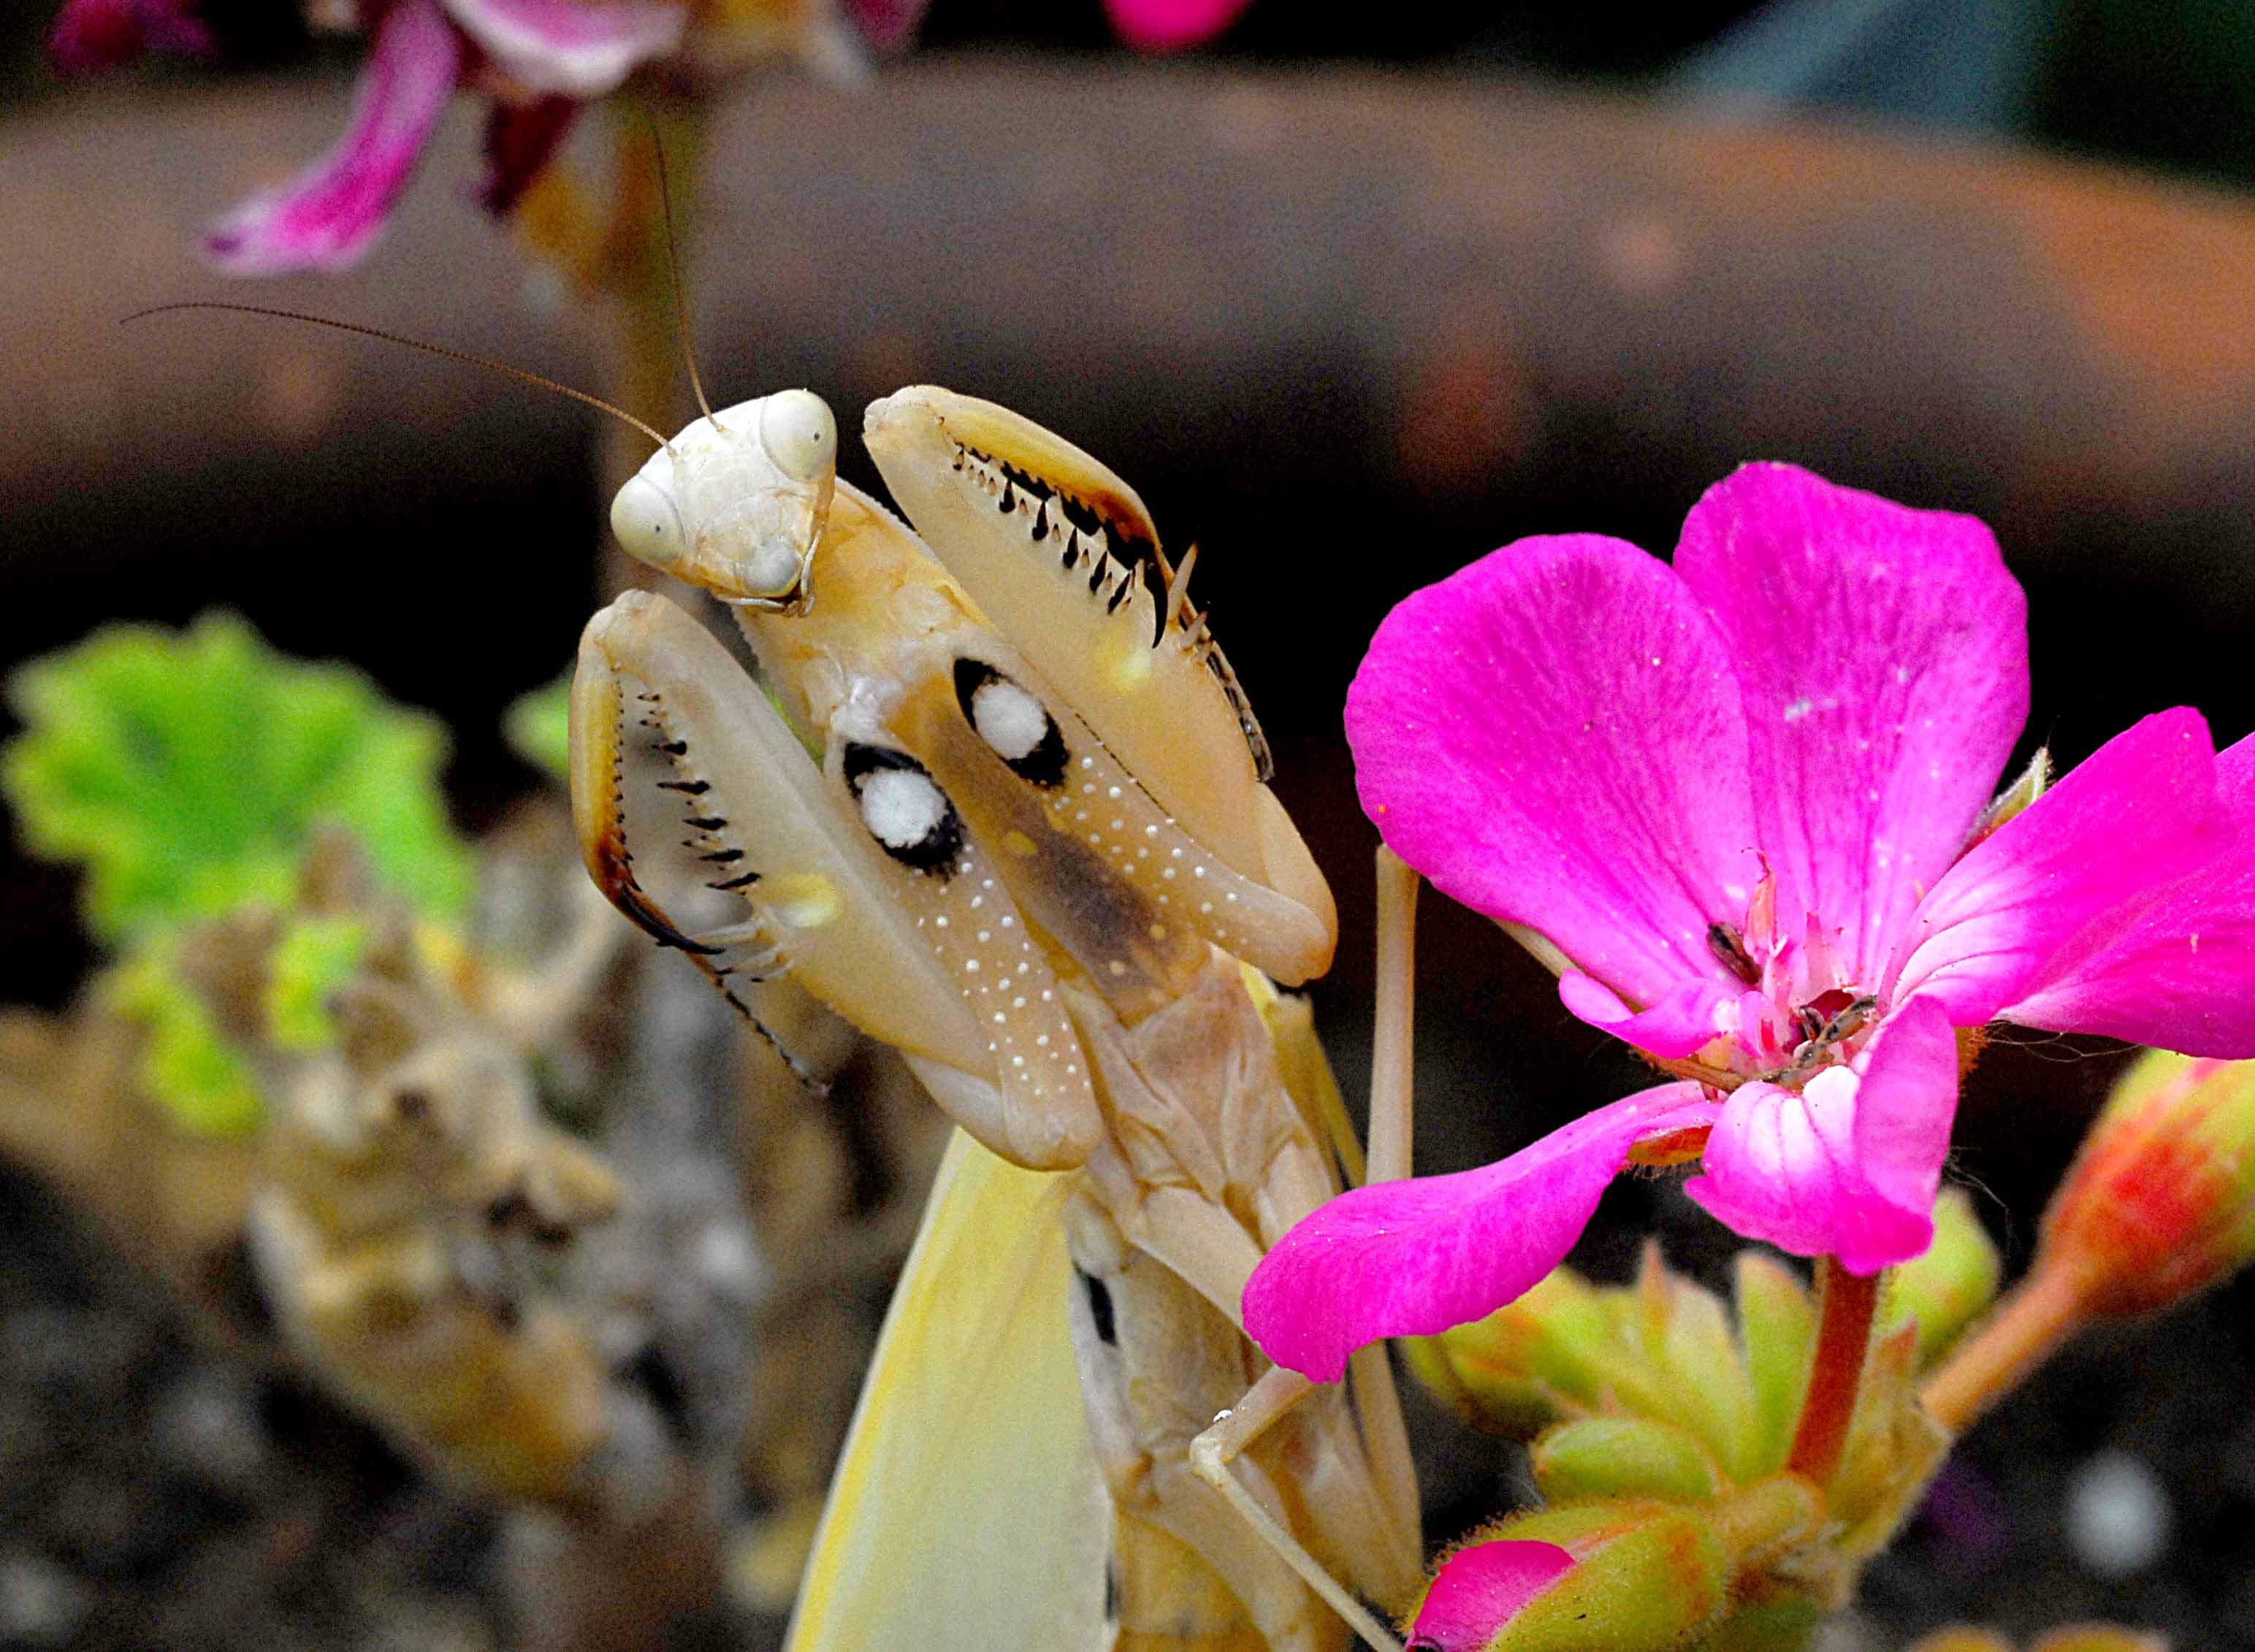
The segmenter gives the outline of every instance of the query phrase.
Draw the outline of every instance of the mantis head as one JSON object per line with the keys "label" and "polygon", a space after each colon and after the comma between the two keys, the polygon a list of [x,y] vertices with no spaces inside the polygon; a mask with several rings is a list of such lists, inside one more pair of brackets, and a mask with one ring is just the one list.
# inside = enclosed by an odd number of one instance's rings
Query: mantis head
{"label": "mantis head", "polygon": [[822,399],[808,390],[793,388],[738,404],[694,421],[657,452],[618,492],[610,511],[613,530],[624,549],[639,560],[736,605],[775,611],[801,610],[809,600],[809,568],[827,521],[833,490],[838,438],[834,416]]}

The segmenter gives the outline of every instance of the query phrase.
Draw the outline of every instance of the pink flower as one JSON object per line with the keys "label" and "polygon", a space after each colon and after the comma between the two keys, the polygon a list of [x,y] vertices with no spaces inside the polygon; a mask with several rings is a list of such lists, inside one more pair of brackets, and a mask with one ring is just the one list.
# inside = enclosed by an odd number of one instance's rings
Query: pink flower
{"label": "pink flower", "polygon": [[1602,1109],[1483,1170],[1352,1191],[1299,1224],[1255,1271],[1243,1300],[1247,1328],[1278,1362],[1328,1380],[1361,1343],[1470,1321],[1514,1298],[1563,1259],[1623,1164],[1685,1159],[1711,1126],[1691,1195],[1738,1233],[1870,1273],[1923,1251],[1957,1096],[1956,1030],[2001,1018],[2034,1027],[2093,1032],[2211,1056],[2255,1055],[2255,741],[2216,756],[2199,714],[2180,707],[2134,725],[1992,833],[1978,828],[2028,707],[2024,599],[1985,528],[1967,516],[1908,509],[1781,465],[1754,465],[1713,487],[1689,514],[1672,569],[1624,542],[1584,535],[1521,540],[1401,603],[1380,626],[1347,702],[1361,800],[1388,844],[1448,894],[1540,937],[1571,1013],[1632,1043],[1683,1076]]}
{"label": "pink flower", "polygon": [[1120,38],[1128,45],[1149,51],[1173,51],[1203,44],[1225,31],[1246,8],[1250,0],[1106,0],[1106,10]]}
{"label": "pink flower", "polygon": [[[495,206],[510,205],[551,153],[569,122],[556,117],[556,101],[595,99],[615,89],[637,66],[678,46],[686,18],[684,8],[651,0],[396,0],[381,15],[347,130],[329,152],[277,188],[252,197],[223,216],[207,234],[206,251],[220,268],[234,274],[264,275],[348,267],[372,247],[412,175],[440,116],[457,87],[476,77],[506,88],[488,128],[488,174],[480,193]],[[523,141],[529,122],[540,141]]]}
{"label": "pink flower", "polygon": [[205,56],[214,50],[213,34],[200,15],[199,0],[67,0],[56,19],[49,38],[49,55],[59,73],[78,74],[109,68],[138,58],[145,50]]}
{"label": "pink flower", "polygon": [[[362,0],[373,46],[345,132],[327,154],[282,184],[241,204],[212,226],[205,249],[228,273],[262,275],[346,268],[370,249],[413,174],[446,103],[459,88],[487,94],[486,173],[475,192],[490,211],[508,213],[555,153],[580,105],[612,94],[643,64],[682,54],[720,65],[788,41],[822,61],[852,60],[854,49],[823,8],[779,4],[767,18],[757,4],[727,10],[693,0]],[[51,56],[67,73],[116,66],[149,48],[208,52],[213,43],[198,14],[202,0],[67,0],[51,37]],[[900,45],[913,32],[924,0],[840,0],[845,10],[879,46]],[[708,10],[714,14],[708,40],[686,38]]]}

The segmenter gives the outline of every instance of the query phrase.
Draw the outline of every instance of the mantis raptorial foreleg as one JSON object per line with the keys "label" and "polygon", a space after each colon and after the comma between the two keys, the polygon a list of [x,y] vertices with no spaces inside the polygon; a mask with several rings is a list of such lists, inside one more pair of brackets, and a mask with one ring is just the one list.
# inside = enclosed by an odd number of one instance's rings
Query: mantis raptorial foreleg
{"label": "mantis raptorial foreleg", "polygon": [[[1400,1180],[1409,1175],[1413,1088],[1414,932],[1418,874],[1383,846],[1377,852],[1377,984],[1367,1150],[1368,1180]],[[1191,1466],[1378,1652],[1399,1652],[1400,1642],[1338,1584],[1247,1488],[1233,1468],[1238,1459],[1317,1390],[1317,1385],[1295,1371],[1274,1367],[1191,1444]],[[1414,1488],[1398,1407],[1390,1382],[1385,1382],[1383,1418],[1366,1418],[1366,1429],[1379,1485],[1410,1530],[1415,1530]],[[1386,1359],[1382,1346],[1360,1350],[1349,1371],[1359,1394],[1369,1396],[1380,1388],[1371,1363]]]}
{"label": "mantis raptorial foreleg", "polygon": [[[1337,1104],[1318,1053],[1276,1048],[1304,1018],[1262,1013],[1274,979],[1296,984],[1327,967],[1337,932],[1329,889],[1272,792],[1260,729],[1133,489],[1087,454],[1000,407],[920,386],[871,407],[864,436],[892,492],[929,543],[832,473],[836,427],[804,391],[728,409],[680,432],[619,495],[613,521],[628,549],[734,606],[773,704],[708,635],[657,597],[629,594],[589,625],[574,692],[574,799],[590,872],[629,915],[718,974],[739,947],[782,969],[855,1025],[902,1049],[938,1102],[980,1141],[1022,1167],[1072,1173],[1071,1256],[1085,1283],[1074,1345],[1091,1432],[1120,1519],[1113,1575],[1142,1645],[1192,1639],[1230,1620],[1276,1652],[1331,1652],[1345,1633],[1319,1600],[1382,1648],[1392,1643],[1355,1593],[1393,1604],[1414,1587],[1421,1560],[1406,1450],[1383,1353],[1357,1362],[1355,1400],[1264,1378],[1201,1463],[1192,1444],[1263,1366],[1240,1329],[1241,1290],[1265,1249],[1338,1190]],[[688,802],[689,862],[629,817],[622,786],[636,746],[662,755],[660,787]],[[1375,1146],[1380,1168],[1406,1167],[1407,1060],[1384,1055]],[[827,1589],[797,1648],[858,1645],[840,1588]],[[677,895],[701,897],[683,871],[750,908],[730,920],[676,921]],[[856,1429],[910,1410],[891,1368]],[[630,866],[627,833],[657,851]]]}

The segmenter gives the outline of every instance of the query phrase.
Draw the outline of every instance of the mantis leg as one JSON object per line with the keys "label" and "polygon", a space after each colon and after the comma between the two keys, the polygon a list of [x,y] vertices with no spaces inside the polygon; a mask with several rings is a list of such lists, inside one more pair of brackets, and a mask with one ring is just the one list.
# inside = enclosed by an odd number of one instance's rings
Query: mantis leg
{"label": "mantis leg", "polygon": [[[1370,1181],[1402,1179],[1411,1169],[1412,1057],[1415,912],[1419,875],[1383,846],[1377,856],[1378,913],[1377,985],[1367,1164]],[[1232,1470],[1234,1460],[1316,1390],[1310,1379],[1281,1367],[1268,1370],[1236,1405],[1223,1412],[1191,1444],[1189,1459],[1198,1475],[1217,1488],[1254,1530],[1377,1652],[1400,1652],[1400,1642],[1254,1498]],[[1383,1367],[1384,1349],[1374,1346],[1357,1353],[1351,1375],[1363,1404],[1366,1439],[1377,1479],[1400,1527],[1413,1536],[1418,1529],[1412,1474],[1399,1407]]]}
{"label": "mantis leg", "polygon": [[1383,845],[1376,854],[1377,926],[1373,1043],[1367,1152],[1368,1182],[1405,1179],[1412,1173],[1411,1130],[1413,1103],[1412,1046],[1415,967],[1415,918],[1420,876]]}

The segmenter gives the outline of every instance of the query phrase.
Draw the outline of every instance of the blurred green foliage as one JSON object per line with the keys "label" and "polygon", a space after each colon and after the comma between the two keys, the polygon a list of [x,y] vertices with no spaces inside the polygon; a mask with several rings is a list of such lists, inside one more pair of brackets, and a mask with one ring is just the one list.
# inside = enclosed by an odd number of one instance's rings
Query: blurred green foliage
{"label": "blurred green foliage", "polygon": [[263,1010],[269,1039],[280,1049],[302,1051],[321,1048],[333,1040],[337,1032],[327,1006],[331,994],[357,973],[371,937],[367,922],[354,917],[299,918],[289,926],[270,956]]}
{"label": "blurred green foliage", "polygon": [[569,703],[573,673],[568,669],[552,682],[519,696],[508,707],[503,725],[505,738],[515,753],[561,784],[569,778]]}
{"label": "blurred green foliage", "polygon": [[[451,924],[466,912],[475,877],[471,849],[451,828],[439,778],[447,736],[436,719],[392,705],[366,677],[341,665],[305,663],[274,652],[239,617],[213,612],[183,634],[142,626],[108,627],[76,647],[25,665],[7,681],[6,698],[26,728],[0,752],[0,781],[28,847],[83,869],[82,907],[88,929],[121,953],[95,990],[109,1011],[144,1027],[139,1079],[180,1126],[201,1134],[253,1129],[263,1113],[250,1060],[223,1037],[209,1004],[178,968],[186,928],[251,906],[290,914],[317,826],[337,823],[353,834],[378,880],[425,917]],[[355,917],[287,916],[267,962],[263,1021],[277,1048],[316,1049],[334,1037],[328,997],[356,970],[369,940],[368,924]]]}
{"label": "blurred green foliage", "polygon": [[112,1012],[143,1027],[144,1034],[136,1071],[142,1088],[185,1130],[198,1135],[235,1135],[255,1129],[263,1118],[263,1101],[249,1060],[223,1036],[208,1004],[176,968],[177,937],[154,937],[142,943],[100,978],[95,991]]}
{"label": "blurred green foliage", "polygon": [[305,663],[275,653],[238,617],[214,612],[181,634],[144,626],[107,627],[75,648],[26,664],[8,681],[7,698],[27,728],[0,756],[0,780],[29,848],[83,867],[85,920],[97,937],[116,943],[147,928],[194,921],[252,900],[287,906],[315,822],[332,820],[348,828],[368,852],[378,878],[431,916],[453,920],[466,909],[474,878],[469,847],[451,829],[438,779],[447,737],[435,719],[390,705],[366,677],[341,665]]}

